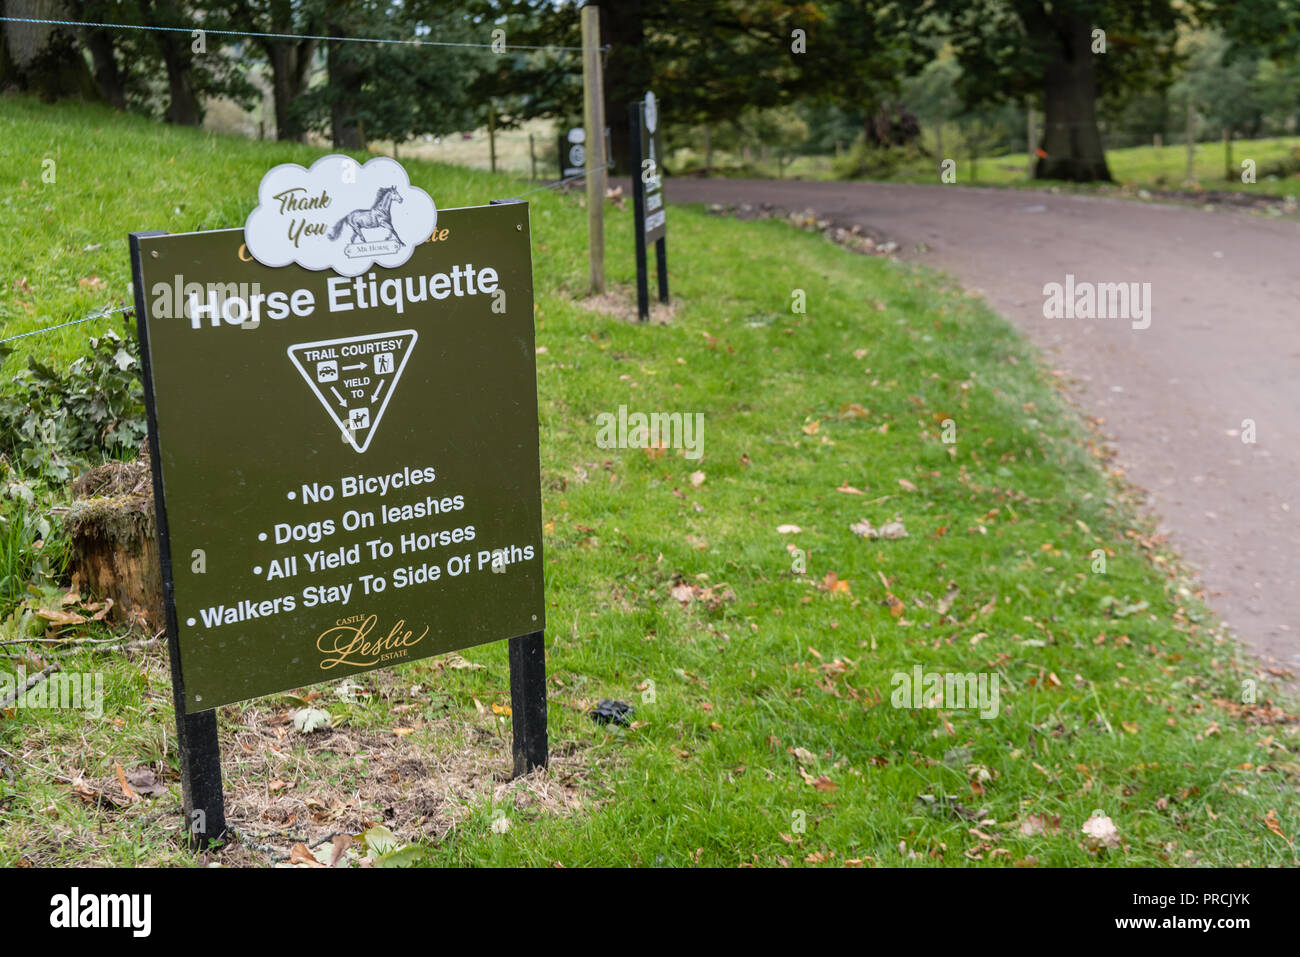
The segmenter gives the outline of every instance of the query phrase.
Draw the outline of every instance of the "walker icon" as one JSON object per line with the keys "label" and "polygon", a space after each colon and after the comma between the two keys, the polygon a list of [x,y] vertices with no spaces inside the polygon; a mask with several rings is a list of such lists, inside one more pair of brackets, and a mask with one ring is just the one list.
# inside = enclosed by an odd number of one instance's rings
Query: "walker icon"
{"label": "walker icon", "polygon": [[287,354],[346,441],[360,454],[368,448],[418,337],[415,329],[296,344],[288,347]]}

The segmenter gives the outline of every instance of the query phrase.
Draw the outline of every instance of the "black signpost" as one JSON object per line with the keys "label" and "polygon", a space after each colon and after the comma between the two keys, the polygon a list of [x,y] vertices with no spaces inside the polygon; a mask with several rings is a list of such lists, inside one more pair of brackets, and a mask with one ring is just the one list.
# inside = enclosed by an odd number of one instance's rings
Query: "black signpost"
{"label": "black signpost", "polygon": [[245,255],[242,229],[187,234],[137,233],[130,238],[188,843],[202,848],[226,835],[215,707],[496,640],[509,639],[515,776],[547,764],[543,567],[530,234],[526,202],[439,211],[435,233],[401,266],[352,277],[291,265],[268,267]]}
{"label": "black signpost", "polygon": [[647,321],[650,313],[648,284],[647,246],[655,244],[659,302],[666,304],[669,300],[666,248],[666,215],[660,159],[662,150],[657,105],[652,93],[647,93],[644,99],[629,104],[630,148],[633,171],[633,201],[637,272],[638,315],[641,321]]}

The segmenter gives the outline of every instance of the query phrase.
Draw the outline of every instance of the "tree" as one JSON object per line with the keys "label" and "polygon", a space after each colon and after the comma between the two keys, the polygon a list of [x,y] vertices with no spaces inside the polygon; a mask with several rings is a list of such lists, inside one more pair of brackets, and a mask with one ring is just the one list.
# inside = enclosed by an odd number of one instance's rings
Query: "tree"
{"label": "tree", "polygon": [[[0,89],[12,86],[50,101],[66,98],[99,99],[98,89],[82,55],[75,32],[72,28],[32,23],[0,22]],[[0,15],[22,19],[69,20],[68,7],[57,0],[0,0]]]}
{"label": "tree", "polygon": [[[433,45],[433,41],[444,43],[489,42],[463,17],[463,11],[440,5],[431,9],[419,3],[394,4],[388,0],[319,0],[318,13],[326,35],[341,38],[325,42],[327,72],[325,82],[299,95],[299,118],[310,128],[328,132],[336,148],[362,150],[370,139],[400,143],[420,134],[442,134],[475,125],[486,104],[469,93],[492,54],[469,47]],[[352,42],[342,37],[395,41],[383,43]],[[426,41],[423,45],[404,41]]]}
{"label": "tree", "polygon": [[1164,88],[1169,84],[1174,60],[1174,39],[1179,25],[1190,22],[1198,14],[1199,0],[935,0],[933,26],[950,40],[962,70],[961,92],[968,103],[1018,102],[1030,95],[1042,97],[1044,120],[1035,178],[1086,181],[1111,179],[1097,121],[1096,103],[1100,94],[1128,88]]}
{"label": "tree", "polygon": [[[277,140],[300,141],[306,136],[306,127],[297,99],[305,92],[312,62],[320,42],[314,38],[292,39],[262,37],[255,39],[271,70],[271,87],[276,123]],[[257,33],[317,35],[321,27],[319,5],[288,0],[237,0],[231,6],[231,18],[237,29]]]}
{"label": "tree", "polygon": [[[836,68],[825,60],[842,54],[844,47],[826,27],[827,15],[820,3],[786,3],[764,0],[621,0],[600,5],[601,42],[610,48],[604,59],[604,90],[613,161],[622,169],[628,161],[627,107],[653,89],[667,121],[680,126],[714,124],[734,118],[747,108],[762,109],[793,103],[833,77]],[[525,116],[563,117],[581,114],[581,62],[576,52],[566,57],[529,57],[497,77],[494,92],[519,94]],[[510,44],[580,45],[580,3],[545,0],[474,0],[472,7],[486,30],[494,25],[506,30]],[[796,29],[804,32],[803,44],[796,42]],[[855,58],[860,60],[871,51],[863,50]]]}

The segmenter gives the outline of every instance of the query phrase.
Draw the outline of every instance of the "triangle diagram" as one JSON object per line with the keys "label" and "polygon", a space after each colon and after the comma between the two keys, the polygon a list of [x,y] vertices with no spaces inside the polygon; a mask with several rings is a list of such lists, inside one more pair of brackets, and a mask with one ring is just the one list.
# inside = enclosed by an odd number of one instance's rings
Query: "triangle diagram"
{"label": "triangle diagram", "polygon": [[288,347],[287,354],[346,441],[360,454],[368,448],[418,337],[415,330],[396,331],[297,344]]}

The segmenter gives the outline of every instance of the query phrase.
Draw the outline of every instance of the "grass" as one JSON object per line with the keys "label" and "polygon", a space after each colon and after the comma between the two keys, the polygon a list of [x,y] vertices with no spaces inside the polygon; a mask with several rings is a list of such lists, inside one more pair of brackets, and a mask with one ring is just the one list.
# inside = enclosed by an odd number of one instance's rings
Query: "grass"
{"label": "grass", "polygon": [[[1300,137],[1280,137],[1233,141],[1232,152],[1234,177],[1225,178],[1225,153],[1221,142],[1196,143],[1193,154],[1193,186],[1186,183],[1186,146],[1178,144],[1109,149],[1106,156],[1114,184],[1081,184],[1031,179],[1026,172],[1026,156],[1021,152],[971,156],[954,132],[945,137],[945,155],[956,161],[956,184],[1040,189],[1051,188],[1131,195],[1139,191],[1223,191],[1263,197],[1300,195],[1300,173],[1269,173],[1284,163],[1296,166],[1295,151],[1300,149]],[[716,175],[831,181],[838,177],[831,155],[797,156],[783,166],[775,158],[743,160],[738,154],[716,151],[714,159]],[[937,160],[919,157],[901,165],[890,174],[871,178],[883,181],[924,184],[940,183]],[[679,165],[697,169],[703,165],[703,153],[681,148],[671,157]],[[1249,159],[1256,163],[1256,183],[1241,182],[1242,161]],[[932,155],[937,155],[933,137],[927,134],[925,144]]]}
{"label": "grass", "polygon": [[[1296,166],[1295,151],[1300,148],[1300,137],[1277,137],[1252,140],[1234,140],[1232,147],[1234,177],[1225,178],[1225,151],[1221,142],[1196,143],[1193,152],[1193,190],[1226,191],[1265,196],[1294,195],[1300,192],[1300,173],[1276,174],[1268,172],[1284,163]],[[1115,184],[1095,187],[1103,189],[1183,190],[1187,188],[1186,145],[1173,144],[1160,147],[1146,146],[1107,150],[1106,157]],[[1030,179],[1026,174],[1026,159],[1023,153],[980,156],[973,161],[959,149],[956,154],[948,153],[957,161],[957,182],[970,185],[1042,188],[1053,185],[1071,188],[1093,188],[1069,183],[1052,183]],[[889,180],[903,182],[929,183],[938,181],[937,171],[929,161],[919,161],[900,168]],[[1242,161],[1252,159],[1256,165],[1256,183],[1242,183]]]}
{"label": "grass", "polygon": [[[361,676],[350,692],[335,683],[219,709],[228,807],[255,849],[238,842],[196,859],[255,865],[295,841],[386,824],[409,846],[403,861],[439,865],[1228,865],[1296,864],[1297,725],[1265,678],[1254,673],[1133,508],[1051,376],[1004,320],[945,279],[920,268],[854,255],[776,221],[742,223],[674,206],[669,247],[675,308],[667,323],[639,327],[586,305],[585,212],[575,196],[531,196],[538,330],[552,775],[508,784],[508,678],[503,643]],[[126,232],[238,225],[266,168],[315,152],[171,129],[91,109],[0,98],[1,311],[9,335],[127,298]],[[31,672],[39,657],[104,675],[104,717],[22,708],[0,719],[1,864],[186,864],[196,860],[178,848],[179,790],[166,658],[157,651],[106,655],[78,647],[0,647]],[[704,413],[704,458],[597,447],[597,415],[629,410]],[[890,706],[895,674],[923,671],[997,675],[1002,693],[995,718],[967,710]],[[519,180],[413,161],[411,178],[447,207],[521,191]],[[612,210],[607,223],[610,280],[625,299],[632,282],[630,212]],[[104,321],[18,341],[25,351],[65,364]],[[632,727],[597,726],[586,713],[602,697],[635,705]],[[1080,831],[1095,809],[1113,819],[1123,846],[1097,850]],[[118,783],[118,768],[155,774],[162,793],[132,802]],[[300,734],[290,716],[307,703],[330,711],[333,729]],[[849,530],[858,521],[904,523],[907,538],[864,540]],[[48,588],[15,610],[9,634],[55,593]],[[39,181],[45,157],[58,160],[57,183]],[[94,624],[70,633],[106,639],[113,631]],[[791,312],[796,289],[806,294],[807,313]],[[79,280],[95,274],[106,284],[92,293]]]}

